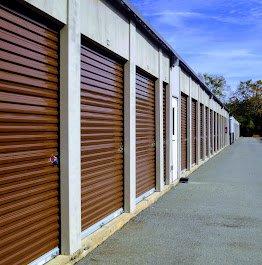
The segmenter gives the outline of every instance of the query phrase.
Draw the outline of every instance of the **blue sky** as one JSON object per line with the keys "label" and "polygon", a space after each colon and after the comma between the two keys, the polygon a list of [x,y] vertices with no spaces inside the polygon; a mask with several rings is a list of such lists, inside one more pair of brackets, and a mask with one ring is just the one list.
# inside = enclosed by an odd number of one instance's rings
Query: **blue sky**
{"label": "blue sky", "polygon": [[129,0],[151,24],[189,64],[197,73],[203,73],[205,72],[224,75],[234,91],[240,80],[254,79],[255,80],[262,79],[262,0]]}

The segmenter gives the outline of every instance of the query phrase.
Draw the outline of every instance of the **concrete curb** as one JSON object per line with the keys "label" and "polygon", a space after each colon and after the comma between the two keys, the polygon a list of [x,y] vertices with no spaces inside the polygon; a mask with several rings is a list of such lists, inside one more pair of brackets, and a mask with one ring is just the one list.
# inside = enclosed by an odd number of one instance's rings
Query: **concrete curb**
{"label": "concrete curb", "polygon": [[71,265],[75,264],[86,256],[98,246],[101,244],[112,235],[119,230],[133,218],[139,214],[139,213],[147,208],[156,202],[156,201],[173,188],[178,185],[179,179],[173,183],[169,185],[164,186],[163,191],[154,193],[137,204],[136,209],[133,213],[124,213],[107,224],[95,232],[91,235],[87,237],[82,240],[82,246],[80,250],[72,256],[60,255],[55,258],[46,264],[49,265]]}

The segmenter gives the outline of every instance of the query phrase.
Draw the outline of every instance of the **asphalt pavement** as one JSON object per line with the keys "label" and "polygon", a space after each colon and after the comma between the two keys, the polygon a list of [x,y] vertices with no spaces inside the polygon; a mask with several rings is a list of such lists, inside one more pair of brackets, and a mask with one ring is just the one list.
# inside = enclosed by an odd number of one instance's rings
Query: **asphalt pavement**
{"label": "asphalt pavement", "polygon": [[191,175],[188,184],[180,184],[165,195],[156,203],[142,212],[92,252],[77,265],[114,265],[172,264],[191,265],[230,264],[241,265],[262,265],[262,140],[257,138],[240,138],[237,142],[227,148],[211,159]]}

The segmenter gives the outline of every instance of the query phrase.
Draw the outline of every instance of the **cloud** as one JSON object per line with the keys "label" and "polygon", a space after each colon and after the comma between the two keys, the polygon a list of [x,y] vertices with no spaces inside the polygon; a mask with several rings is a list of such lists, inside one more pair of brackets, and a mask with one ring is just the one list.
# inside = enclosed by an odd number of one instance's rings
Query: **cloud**
{"label": "cloud", "polygon": [[260,0],[200,0],[178,0],[174,1],[166,0],[131,0],[145,17],[156,29],[182,56],[196,72],[206,72],[225,75],[230,84],[235,87],[240,80],[251,79],[261,79],[262,59],[262,43],[261,39],[262,33],[262,1]]}

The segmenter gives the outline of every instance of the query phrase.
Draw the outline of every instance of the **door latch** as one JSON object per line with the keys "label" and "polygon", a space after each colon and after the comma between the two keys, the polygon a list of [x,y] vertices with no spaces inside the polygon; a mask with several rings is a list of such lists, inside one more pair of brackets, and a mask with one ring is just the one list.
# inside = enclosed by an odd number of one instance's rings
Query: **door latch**
{"label": "door latch", "polygon": [[123,153],[124,151],[124,149],[123,144],[121,144],[118,150],[120,152],[118,153]]}
{"label": "door latch", "polygon": [[55,166],[55,165],[59,165],[59,161],[58,156],[54,156],[54,155],[50,157],[49,160],[50,163]]}

